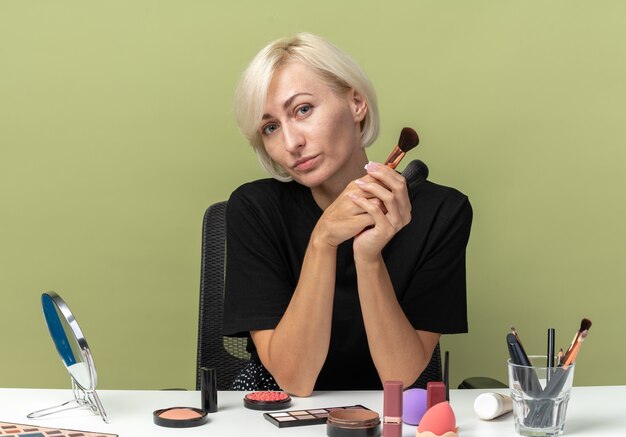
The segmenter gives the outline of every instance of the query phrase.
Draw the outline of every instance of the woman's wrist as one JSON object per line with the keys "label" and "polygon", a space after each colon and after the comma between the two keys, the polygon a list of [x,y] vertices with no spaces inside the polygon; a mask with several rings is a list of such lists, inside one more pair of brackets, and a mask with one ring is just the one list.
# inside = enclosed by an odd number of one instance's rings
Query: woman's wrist
{"label": "woman's wrist", "polygon": [[336,251],[338,246],[329,241],[330,240],[324,231],[320,227],[318,222],[318,226],[315,227],[311,235],[309,243],[309,247],[315,250],[322,251]]}
{"label": "woman's wrist", "polygon": [[369,255],[354,253],[354,260],[357,270],[362,269],[370,269],[379,267],[384,266],[384,261],[381,252],[373,255]]}

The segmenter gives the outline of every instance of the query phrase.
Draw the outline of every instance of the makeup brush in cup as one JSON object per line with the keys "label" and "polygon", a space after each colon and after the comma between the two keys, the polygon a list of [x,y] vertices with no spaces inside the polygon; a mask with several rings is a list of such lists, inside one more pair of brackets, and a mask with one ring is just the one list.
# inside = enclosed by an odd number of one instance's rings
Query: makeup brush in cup
{"label": "makeup brush in cup", "polygon": [[415,147],[419,144],[419,137],[414,129],[406,127],[402,129],[398,143],[394,148],[384,164],[393,169],[395,169],[407,152]]}
{"label": "makeup brush in cup", "polygon": [[580,328],[577,332],[572,343],[565,354],[563,361],[563,367],[566,367],[570,365],[575,361],[583,342],[587,336],[592,323],[589,319],[584,318],[581,322]]}

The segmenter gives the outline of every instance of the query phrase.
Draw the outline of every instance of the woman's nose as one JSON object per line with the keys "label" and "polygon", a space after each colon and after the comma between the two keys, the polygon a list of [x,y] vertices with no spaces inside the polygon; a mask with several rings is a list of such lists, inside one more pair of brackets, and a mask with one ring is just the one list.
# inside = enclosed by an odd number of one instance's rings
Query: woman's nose
{"label": "woman's nose", "polygon": [[291,152],[295,151],[305,145],[306,141],[303,132],[295,126],[283,126],[283,136],[285,149]]}

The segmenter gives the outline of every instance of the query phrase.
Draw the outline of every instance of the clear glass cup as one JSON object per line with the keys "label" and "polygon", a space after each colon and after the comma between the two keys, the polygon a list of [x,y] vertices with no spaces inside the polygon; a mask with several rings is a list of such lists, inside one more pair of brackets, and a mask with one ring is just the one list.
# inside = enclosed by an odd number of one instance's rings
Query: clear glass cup
{"label": "clear glass cup", "polygon": [[548,368],[546,356],[528,356],[531,366],[523,366],[514,364],[508,359],[509,385],[513,402],[513,415],[516,431],[519,435],[538,437],[557,436],[563,433],[567,407],[573,382],[575,366]]}

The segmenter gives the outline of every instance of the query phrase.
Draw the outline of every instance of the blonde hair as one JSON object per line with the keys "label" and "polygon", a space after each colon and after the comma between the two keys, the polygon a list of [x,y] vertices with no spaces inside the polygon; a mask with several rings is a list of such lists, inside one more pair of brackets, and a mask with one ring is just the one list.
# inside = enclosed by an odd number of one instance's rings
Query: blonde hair
{"label": "blonde hair", "polygon": [[262,138],[258,130],[261,122],[268,90],[273,76],[277,68],[289,62],[298,61],[310,67],[319,74],[320,79],[326,83],[338,94],[342,94],[354,88],[364,99],[368,109],[364,119],[361,123],[361,141],[363,148],[371,145],[377,137],[380,123],[374,88],[365,73],[350,56],[323,38],[309,33],[300,33],[294,36],[273,41],[257,53],[243,73],[235,93],[234,111],[237,123],[242,133],[253,147],[263,167],[275,178],[281,181],[288,181],[292,179],[283,168],[269,157],[265,149]]}

